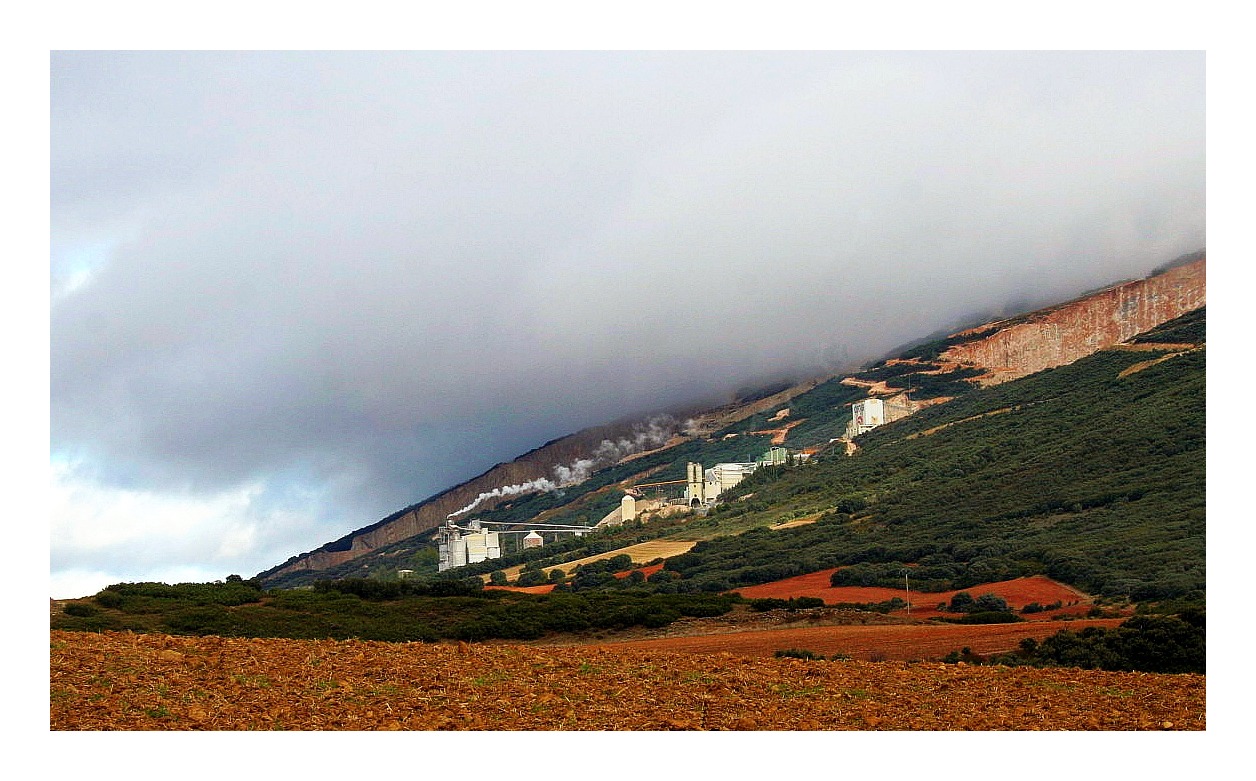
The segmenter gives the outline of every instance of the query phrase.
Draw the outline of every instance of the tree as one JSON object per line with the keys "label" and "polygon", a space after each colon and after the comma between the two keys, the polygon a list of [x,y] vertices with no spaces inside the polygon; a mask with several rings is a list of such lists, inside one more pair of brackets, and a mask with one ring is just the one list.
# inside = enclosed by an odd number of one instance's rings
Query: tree
{"label": "tree", "polygon": [[508,578],[503,570],[495,570],[489,575],[490,584],[496,586],[505,586],[509,584]]}
{"label": "tree", "polygon": [[961,591],[954,595],[950,601],[948,609],[951,612],[956,612],[965,613],[971,611],[975,603],[974,598],[967,591]]}
{"label": "tree", "polygon": [[988,593],[978,596],[969,612],[1007,612],[1009,607],[1006,600],[992,593]]}
{"label": "tree", "polygon": [[544,585],[546,582],[546,576],[540,568],[532,570],[526,570],[522,571],[516,581],[516,585],[521,586],[531,586]]}

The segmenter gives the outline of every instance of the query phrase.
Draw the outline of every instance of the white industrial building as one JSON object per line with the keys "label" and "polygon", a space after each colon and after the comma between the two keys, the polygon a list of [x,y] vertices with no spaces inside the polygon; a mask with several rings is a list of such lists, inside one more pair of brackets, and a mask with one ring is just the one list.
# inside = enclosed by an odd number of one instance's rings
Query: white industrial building
{"label": "white industrial building", "polygon": [[[447,519],[445,525],[437,528],[438,572],[466,565],[500,558],[502,554],[500,541],[504,535],[523,535],[518,548],[525,550],[543,546],[544,540],[540,532],[559,534],[569,533],[579,536],[590,531],[590,527],[574,525],[550,524],[528,524],[537,527],[530,530],[511,528],[522,525],[510,522],[482,521],[478,519],[471,520],[465,526],[459,526],[451,519]],[[508,527],[498,531],[489,530],[486,525],[496,525]]]}
{"label": "white industrial building", "polygon": [[885,423],[885,405],[883,400],[879,398],[869,398],[853,403],[852,408],[852,415],[851,428],[855,436],[866,432]]}
{"label": "white industrial building", "polygon": [[482,529],[478,520],[471,520],[466,528],[459,528],[451,521],[438,529],[438,571],[444,571],[451,568],[498,558],[501,556],[499,532]]}
{"label": "white industrial building", "polygon": [[847,440],[862,434],[872,429],[905,417],[919,410],[920,405],[910,400],[904,392],[895,396],[883,399],[870,397],[854,403],[852,407],[852,416],[845,433]]}
{"label": "white industrial building", "polygon": [[704,471],[700,463],[691,462],[687,463],[687,485],[684,498],[686,504],[692,507],[712,504],[720,494],[739,483],[747,475],[754,472],[758,467],[758,463],[748,462],[722,463]]}
{"label": "white industrial building", "polygon": [[[782,465],[790,462],[791,454],[786,447],[773,446],[754,462],[738,462],[720,463],[709,469],[703,470],[701,464],[693,462],[687,464],[687,485],[684,498],[685,503],[690,507],[711,505],[724,492],[730,489],[761,467]],[[796,453],[791,456],[799,461],[809,459],[809,454]]]}

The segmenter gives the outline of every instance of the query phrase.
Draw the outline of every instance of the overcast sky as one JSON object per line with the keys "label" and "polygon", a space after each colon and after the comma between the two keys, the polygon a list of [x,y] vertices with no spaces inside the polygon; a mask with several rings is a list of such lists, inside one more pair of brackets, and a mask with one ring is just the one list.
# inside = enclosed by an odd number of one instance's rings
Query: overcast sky
{"label": "overcast sky", "polygon": [[563,434],[614,418],[723,395],[753,379],[839,369],[1011,301],[1060,299],[1118,279],[1144,276],[1155,265],[1205,245],[1205,95],[1203,53],[292,53],[66,52],[51,57],[51,595],[76,597],[124,580],[205,580],[258,573]]}

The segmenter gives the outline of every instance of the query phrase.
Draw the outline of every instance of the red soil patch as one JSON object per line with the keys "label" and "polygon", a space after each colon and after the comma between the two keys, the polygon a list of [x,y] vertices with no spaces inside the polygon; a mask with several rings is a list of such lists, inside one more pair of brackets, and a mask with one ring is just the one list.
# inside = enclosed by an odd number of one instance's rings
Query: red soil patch
{"label": "red soil patch", "polygon": [[647,578],[651,575],[661,570],[664,565],[661,563],[656,564],[615,573],[614,576],[618,579],[623,579],[628,577],[632,572],[639,571]]}
{"label": "red soil patch", "polygon": [[1023,638],[1030,637],[1039,640],[1064,630],[1078,632],[1089,626],[1115,628],[1124,619],[1092,619],[1054,622],[1038,621],[1012,624],[978,625],[936,624],[932,623],[889,625],[820,626],[673,637],[597,644],[608,648],[700,654],[730,653],[738,656],[771,657],[777,650],[803,649],[827,656],[843,654],[860,661],[896,661],[935,660],[966,647],[983,656],[1016,650]]}
{"label": "red soil patch", "polygon": [[[1006,600],[1011,608],[1018,611],[1033,601],[1045,606],[1060,601],[1064,607],[1058,610],[1025,615],[1026,620],[1043,621],[1062,615],[1082,615],[1090,608],[1090,597],[1082,592],[1040,575],[943,592],[910,592],[911,617],[927,618],[944,614],[937,610],[938,603],[946,603],[961,590],[976,597],[990,592]],[[908,594],[902,589],[880,587],[830,586],[830,577],[835,568],[739,589],[739,594],[748,599],[768,598],[819,597],[828,604],[851,603],[879,603],[895,598],[906,599]],[[906,609],[894,613],[906,615]]]}

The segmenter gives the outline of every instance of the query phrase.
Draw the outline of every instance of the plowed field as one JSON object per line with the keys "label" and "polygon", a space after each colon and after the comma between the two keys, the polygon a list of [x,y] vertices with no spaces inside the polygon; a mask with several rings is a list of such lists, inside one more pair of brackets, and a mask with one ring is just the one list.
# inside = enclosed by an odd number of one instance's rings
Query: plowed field
{"label": "plowed field", "polygon": [[1205,726],[1205,676],[965,666],[934,663],[808,661],[646,651],[623,647],[540,648],[522,646],[174,637],[156,634],[51,632],[50,728],[54,730],[807,730],[1203,730]]}

